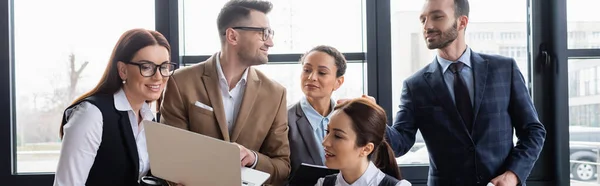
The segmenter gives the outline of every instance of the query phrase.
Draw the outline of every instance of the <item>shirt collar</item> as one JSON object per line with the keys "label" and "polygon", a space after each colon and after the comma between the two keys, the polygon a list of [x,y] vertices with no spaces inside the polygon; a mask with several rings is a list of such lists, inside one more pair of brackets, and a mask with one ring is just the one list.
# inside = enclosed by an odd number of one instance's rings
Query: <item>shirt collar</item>
{"label": "shirt collar", "polygon": [[[119,111],[130,111],[134,112],[129,102],[123,89],[120,89],[113,95],[115,108]],[[141,109],[140,110],[141,116],[142,114],[142,119],[147,120],[152,120],[154,119],[154,115],[151,110],[149,104],[146,102],[144,102]]]}
{"label": "shirt collar", "polygon": [[[216,56],[216,63],[218,75],[220,80],[227,82],[226,77],[225,79],[224,73],[222,69],[222,67],[220,63],[220,51]],[[242,77],[238,83],[240,82],[244,85],[246,84],[247,80],[248,72],[248,68],[246,68],[243,73]]]}
{"label": "shirt collar", "polygon": [[368,185],[373,183],[368,183],[375,178],[380,170],[375,166],[373,162],[369,161],[369,164],[365,172],[352,184],[348,184],[343,178],[342,174],[340,172],[337,176],[337,179],[341,181],[343,184],[341,185]]}
{"label": "shirt collar", "polygon": [[[334,99],[330,99],[331,108],[332,108],[330,112],[329,112],[327,116],[323,116],[312,107],[305,96],[304,95],[300,101],[301,106],[303,110],[307,116],[310,115],[318,116],[323,117],[320,119],[326,119],[328,124],[333,112],[333,108],[335,108],[335,101],[332,100]],[[316,127],[321,123],[314,123],[311,122],[311,127],[312,125],[315,130],[319,127]]]}
{"label": "shirt collar", "polygon": [[[470,47],[467,46],[466,50],[464,52],[459,58],[457,61],[459,61],[465,64],[467,68],[468,67],[471,68],[471,51]],[[438,62],[441,66],[443,71],[441,72],[445,73],[446,71],[453,62],[453,61],[448,60],[443,58],[438,55],[436,55],[436,58]]]}

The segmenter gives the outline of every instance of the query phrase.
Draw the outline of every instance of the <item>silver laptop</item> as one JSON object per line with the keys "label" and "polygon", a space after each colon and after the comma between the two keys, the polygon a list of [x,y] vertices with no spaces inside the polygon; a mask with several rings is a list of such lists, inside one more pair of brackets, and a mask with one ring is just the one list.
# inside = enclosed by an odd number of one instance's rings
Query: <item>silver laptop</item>
{"label": "silver laptop", "polygon": [[145,120],[141,122],[144,125],[151,170],[153,175],[170,181],[183,184],[187,186],[204,185],[216,185],[231,186],[238,185],[257,186],[261,185],[269,178],[270,174],[240,166],[240,157],[239,148],[235,144],[210,137],[189,131],[150,121]]}

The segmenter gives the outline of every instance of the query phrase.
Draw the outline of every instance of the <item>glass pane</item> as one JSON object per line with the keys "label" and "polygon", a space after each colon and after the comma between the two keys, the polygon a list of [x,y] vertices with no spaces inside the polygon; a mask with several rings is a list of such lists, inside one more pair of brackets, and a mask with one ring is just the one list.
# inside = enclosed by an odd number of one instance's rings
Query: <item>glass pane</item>
{"label": "glass pane", "polygon": [[[292,63],[288,64],[272,64],[256,66],[257,69],[264,73],[269,77],[283,85],[287,90],[287,105],[289,106],[298,102],[304,95],[301,89],[301,85],[300,78],[302,70],[302,66],[298,63]],[[367,92],[365,91],[366,83],[366,63],[355,61],[354,62],[348,63],[344,82],[340,88],[332,94],[333,99],[359,97]]]}
{"label": "glass pane", "polygon": [[[302,66],[296,62],[292,62],[290,63],[273,63],[264,65],[254,66],[259,70],[267,75],[267,76],[276,81],[286,88],[287,92],[287,105],[289,106],[298,102],[304,95],[300,86],[300,77],[302,70]],[[342,86],[338,90],[333,93],[332,98],[335,100],[345,98],[359,97],[364,94],[366,94],[367,79],[366,75],[367,71],[367,66],[366,62],[358,61],[350,61],[347,64],[346,74],[344,82]],[[186,66],[194,65],[188,63]]]}
{"label": "glass pane", "polygon": [[[497,54],[510,57],[515,59],[527,83],[528,81],[528,62],[527,57],[529,53],[527,45],[527,6],[526,1],[518,0],[493,1],[485,0],[470,0],[469,22],[465,34],[466,44],[475,52],[490,54]],[[419,18],[423,5],[423,1],[403,0],[391,0],[391,8],[392,52],[393,114],[394,120],[400,104],[400,97],[404,80],[433,61],[437,50],[428,50],[423,34],[423,28]],[[418,132],[416,142],[412,149],[405,155],[398,158],[398,164],[429,164],[429,160],[427,150],[424,146],[422,136]],[[508,9],[512,10],[510,14],[505,14]]]}
{"label": "glass pane", "polygon": [[100,78],[114,46],[122,33],[133,28],[141,28],[154,29],[154,1],[140,0],[123,1],[119,0],[88,1],[70,0],[54,1],[39,0],[35,1],[14,1],[15,83],[16,126],[17,172],[55,172],[60,151],[59,128],[63,112],[66,107],[74,98],[91,89]]}
{"label": "glass pane", "polygon": [[592,5],[596,5],[598,1],[596,0],[567,0],[567,15],[568,47],[570,49],[600,49],[600,17],[592,13],[597,11],[597,6],[589,6]]}
{"label": "glass pane", "polygon": [[593,185],[600,186],[600,181],[598,177],[598,166],[589,163],[600,163],[599,155],[600,143],[600,93],[597,86],[600,82],[600,59],[587,59],[583,60],[577,59],[570,59],[568,68],[569,72],[569,109],[570,159],[571,185],[591,186]]}
{"label": "glass pane", "polygon": [[[268,15],[271,26],[275,32],[274,39],[274,47],[270,49],[270,54],[293,53],[303,53],[307,50],[317,45],[326,44],[333,46],[345,53],[366,51],[363,41],[366,31],[363,27],[364,0],[304,0],[300,1],[292,0],[272,0],[273,10]],[[220,50],[220,44],[216,21],[219,11],[227,0],[200,1],[196,0],[183,0],[182,24],[179,28],[184,32],[180,40],[183,45],[183,55],[211,55]]]}

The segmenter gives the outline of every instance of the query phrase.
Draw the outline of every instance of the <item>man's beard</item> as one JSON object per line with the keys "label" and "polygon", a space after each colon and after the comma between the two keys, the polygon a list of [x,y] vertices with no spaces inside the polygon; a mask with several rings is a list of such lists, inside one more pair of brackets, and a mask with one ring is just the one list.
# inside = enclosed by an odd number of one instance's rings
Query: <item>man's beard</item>
{"label": "man's beard", "polygon": [[429,42],[428,43],[426,37],[425,39],[427,43],[427,47],[430,49],[439,49],[444,48],[446,47],[456,39],[458,35],[457,23],[455,22],[452,27],[442,32],[440,30],[436,30],[430,29],[432,30],[427,30],[426,34],[434,33],[438,33],[440,37],[438,41]]}
{"label": "man's beard", "polygon": [[266,59],[262,56],[258,55],[255,53],[249,50],[244,49],[240,51],[238,51],[238,55],[242,63],[244,63],[248,65],[249,66],[259,65],[266,64],[268,60],[269,59]]}

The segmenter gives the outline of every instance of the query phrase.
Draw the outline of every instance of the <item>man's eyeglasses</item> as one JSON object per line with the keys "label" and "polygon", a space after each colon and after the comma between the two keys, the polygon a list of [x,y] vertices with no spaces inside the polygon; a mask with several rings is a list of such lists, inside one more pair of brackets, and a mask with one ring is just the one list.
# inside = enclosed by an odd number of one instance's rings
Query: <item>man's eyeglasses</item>
{"label": "man's eyeglasses", "polygon": [[172,75],[178,64],[170,62],[165,62],[159,65],[157,65],[153,62],[142,60],[138,62],[124,62],[124,63],[138,66],[140,70],[140,74],[144,77],[151,77],[155,75],[156,71],[160,68],[160,74],[164,77],[168,77]]}
{"label": "man's eyeglasses", "polygon": [[274,34],[274,30],[270,29],[272,28],[260,27],[232,27],[232,29],[248,30],[253,31],[257,31],[261,32],[263,36],[262,37],[262,41],[265,41],[269,39],[269,38],[273,38]]}

